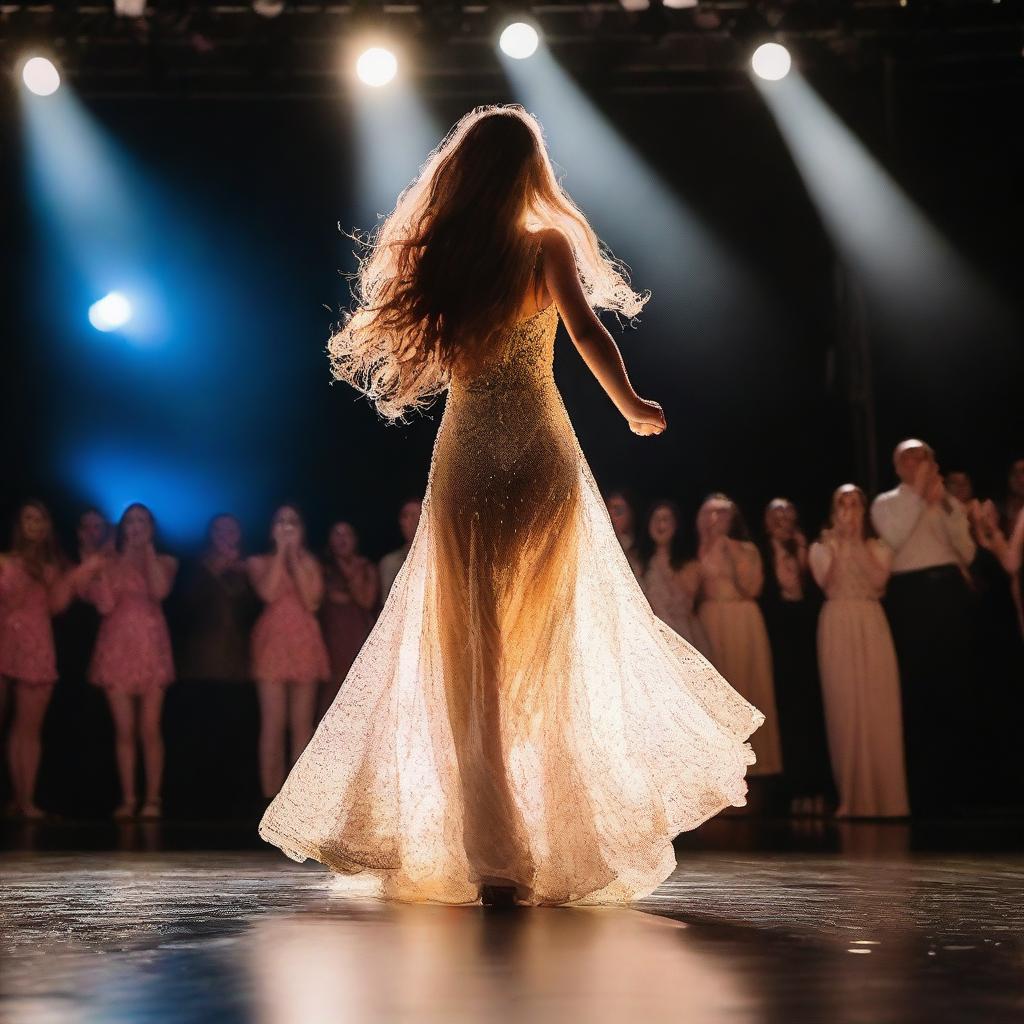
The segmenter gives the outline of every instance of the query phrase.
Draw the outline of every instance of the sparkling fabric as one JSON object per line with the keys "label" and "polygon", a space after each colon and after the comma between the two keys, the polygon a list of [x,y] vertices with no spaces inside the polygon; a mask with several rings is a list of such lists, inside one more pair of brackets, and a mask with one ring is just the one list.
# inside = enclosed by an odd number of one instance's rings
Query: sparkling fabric
{"label": "sparkling fabric", "polygon": [[496,335],[492,358],[472,372],[455,372],[435,448],[419,528],[384,609],[332,706],[261,822],[260,834],[296,859],[315,858],[340,874],[338,885],[397,899],[464,903],[477,901],[482,882],[514,883],[521,903],[624,902],[650,893],[675,867],[671,839],[730,805],[745,803],[745,771],[754,758],[746,739],[764,719],[694,649],[654,615],[627,562],[554,383],[552,364],[558,312],[551,306]]}

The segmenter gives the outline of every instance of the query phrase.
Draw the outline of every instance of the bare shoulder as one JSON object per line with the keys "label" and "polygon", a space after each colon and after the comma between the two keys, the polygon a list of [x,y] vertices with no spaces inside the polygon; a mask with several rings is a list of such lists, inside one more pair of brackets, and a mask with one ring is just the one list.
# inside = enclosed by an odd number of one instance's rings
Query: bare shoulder
{"label": "bare shoulder", "polygon": [[257,574],[262,572],[267,557],[263,555],[250,555],[245,560],[245,566],[248,572]]}
{"label": "bare shoulder", "polygon": [[179,564],[178,560],[174,555],[163,554],[158,556],[160,566],[167,572],[176,572]]}
{"label": "bare shoulder", "polygon": [[572,244],[564,231],[556,227],[550,227],[542,229],[534,234],[539,239],[542,250],[547,258],[558,260],[574,260]]}

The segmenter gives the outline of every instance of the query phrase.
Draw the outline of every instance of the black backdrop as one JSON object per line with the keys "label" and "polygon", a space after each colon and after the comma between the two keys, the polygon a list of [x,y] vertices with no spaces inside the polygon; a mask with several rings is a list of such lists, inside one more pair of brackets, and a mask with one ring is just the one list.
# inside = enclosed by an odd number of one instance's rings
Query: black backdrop
{"label": "black backdrop", "polygon": [[[104,349],[71,357],[48,310],[54,301],[38,225],[27,204],[18,101],[11,91],[2,107],[4,263],[0,333],[4,464],[0,513],[31,492],[52,501],[65,527],[86,496],[58,455],[93,416],[124,408],[124,436],[159,437],[183,459],[214,449],[218,471],[245,480],[242,513],[253,546],[261,544],[273,501],[286,496],[303,502],[315,538],[334,517],[352,518],[373,556],[395,545],[394,511],[403,496],[421,491],[440,411],[405,428],[383,427],[368,406],[329,382],[323,347],[333,314],[348,297],[338,269],[351,269],[350,247],[336,228],[353,224],[354,131],[342,100],[103,99],[86,101],[93,118],[188,208],[205,264],[223,271],[224,285],[196,344],[219,352],[216,375],[184,374],[151,403],[133,376],[108,371]],[[690,512],[710,488],[734,492],[753,520],[772,495],[789,494],[804,506],[808,528],[817,528],[833,486],[857,473],[843,388],[829,374],[836,329],[833,251],[769,114],[752,88],[738,92],[595,97],[607,116],[745,264],[768,298],[763,311],[725,343],[702,344],[700,326],[670,317],[671,298],[655,294],[640,329],[621,336],[637,389],[665,404],[671,429],[658,440],[631,436],[563,337],[557,355],[557,375],[585,451],[602,486],[630,484],[644,500],[669,493]],[[812,83],[936,225],[1021,313],[1024,150],[1019,130],[1021,90],[980,86],[958,89],[897,83],[888,118],[879,79],[866,74]],[[926,359],[873,327],[880,458],[885,483],[890,445],[905,433],[933,439],[943,464],[974,470],[983,493],[998,493],[1008,460],[1024,451],[1019,335],[1013,352],[983,336],[965,336]],[[440,125],[450,124],[472,103],[450,99],[429,104]],[[626,262],[644,237],[607,238]],[[203,407],[203,415],[178,418],[176,408]],[[585,210],[601,233],[602,210]],[[497,95],[472,97],[474,103],[514,99]]]}

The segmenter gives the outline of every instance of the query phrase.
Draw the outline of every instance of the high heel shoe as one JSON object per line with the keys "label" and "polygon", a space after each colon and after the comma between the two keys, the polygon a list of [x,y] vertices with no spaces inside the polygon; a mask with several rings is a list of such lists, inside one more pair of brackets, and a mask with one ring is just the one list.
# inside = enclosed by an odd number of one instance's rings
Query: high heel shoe
{"label": "high heel shoe", "polygon": [[142,820],[156,820],[162,818],[162,805],[160,800],[148,800],[143,805],[139,812],[138,817]]}

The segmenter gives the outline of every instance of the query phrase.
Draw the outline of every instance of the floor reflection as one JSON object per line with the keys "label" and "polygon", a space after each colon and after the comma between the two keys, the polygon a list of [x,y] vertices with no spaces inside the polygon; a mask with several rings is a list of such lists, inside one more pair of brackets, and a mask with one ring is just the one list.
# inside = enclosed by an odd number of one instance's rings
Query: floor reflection
{"label": "floor reflection", "polygon": [[327,872],[264,853],[146,853],[0,854],[0,1020],[22,1024],[191,1022],[293,1024],[453,1021],[553,1024],[683,1021],[694,1024],[958,1024],[969,1021],[999,1024],[1020,1020],[1024,866],[1020,856],[907,854],[899,829],[852,838],[845,854],[681,853],[677,871],[649,900],[630,908],[521,909],[510,911],[393,904],[338,894]]}
{"label": "floor reflection", "polygon": [[251,941],[254,1002],[259,1024],[314,1024],[341,1019],[364,1021],[468,1021],[595,1022],[708,1020],[753,1021],[763,1019],[755,1000],[724,962],[690,948],[687,925],[629,909],[529,909],[508,913],[455,908],[377,905],[373,909],[337,906],[331,912],[277,917],[256,923]]}

